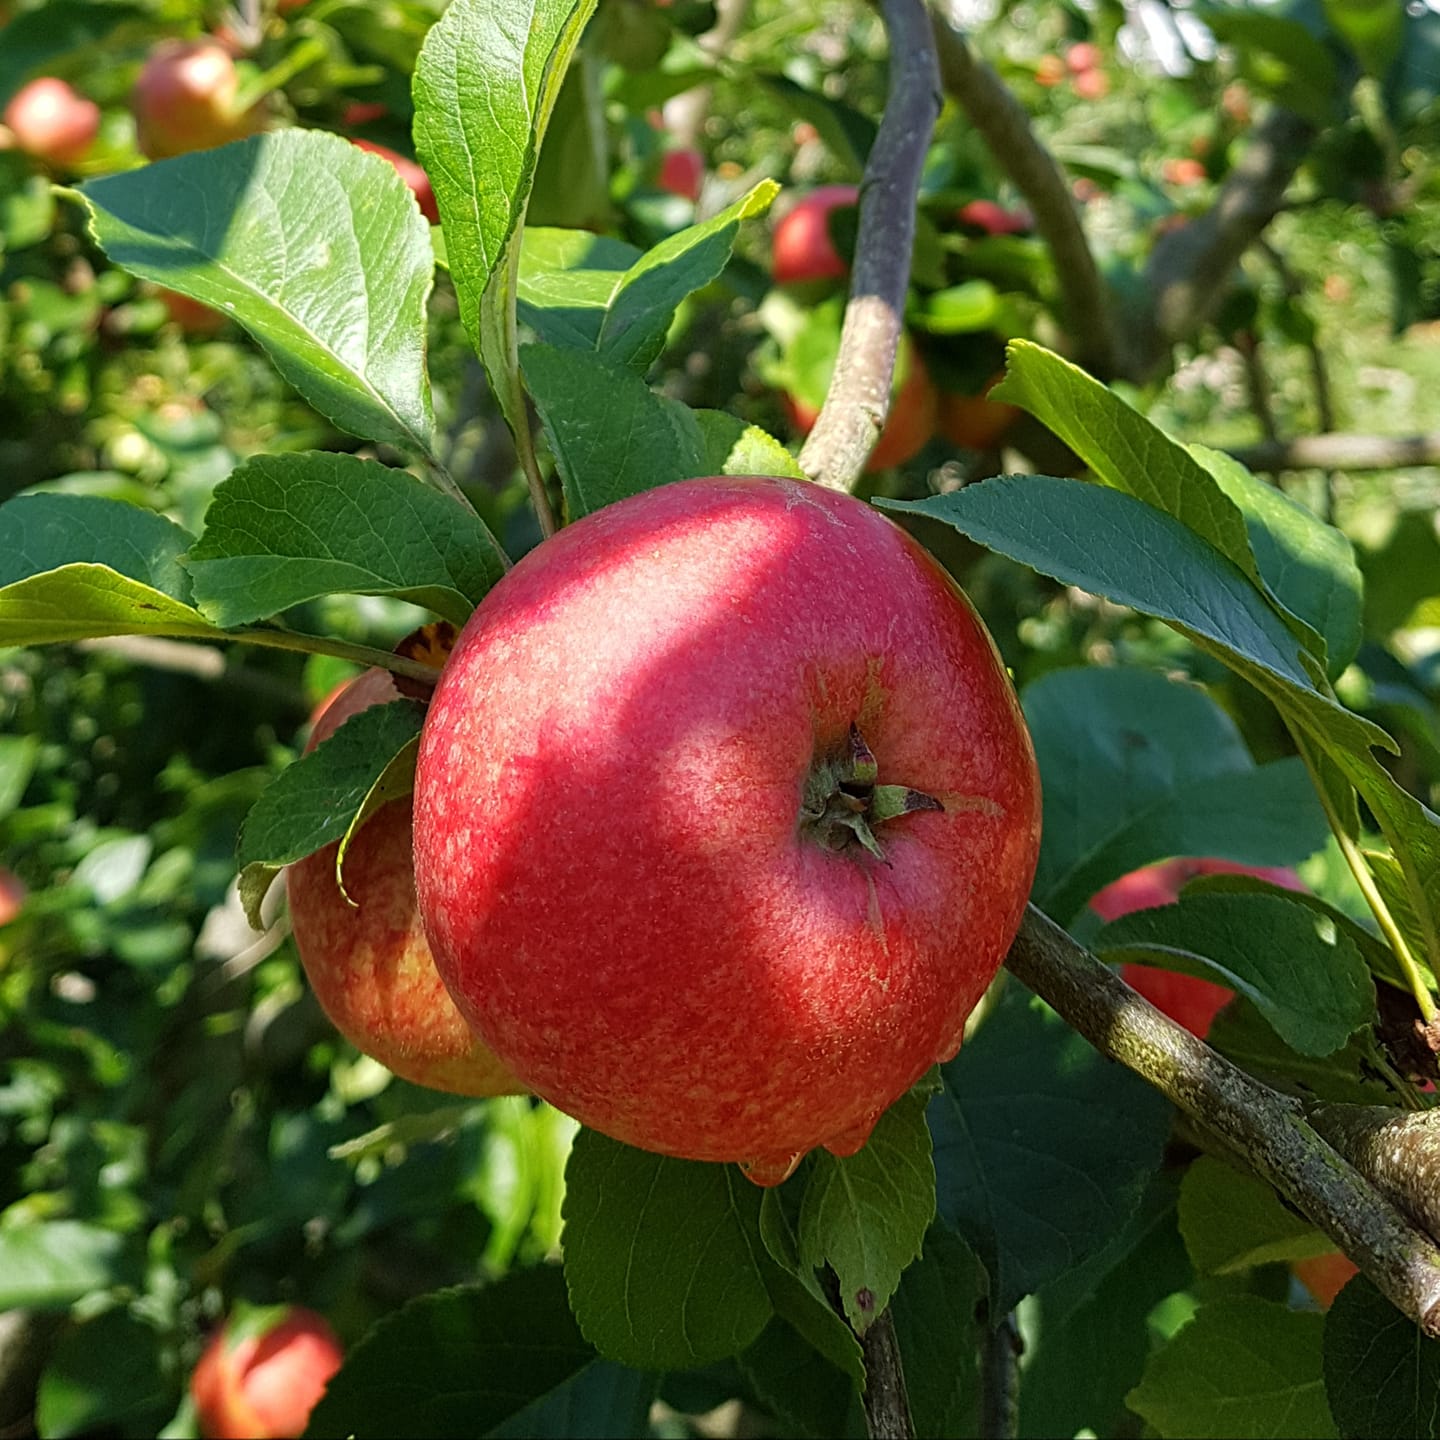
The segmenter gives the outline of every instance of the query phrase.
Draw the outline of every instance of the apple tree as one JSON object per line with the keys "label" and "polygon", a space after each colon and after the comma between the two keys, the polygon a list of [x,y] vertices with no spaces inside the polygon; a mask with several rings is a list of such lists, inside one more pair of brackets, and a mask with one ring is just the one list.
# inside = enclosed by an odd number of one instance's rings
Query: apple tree
{"label": "apple tree", "polygon": [[[911,0],[809,10],[757,0],[402,0],[216,5],[21,3],[0,30],[0,104],[42,79],[53,113],[6,111],[1,549],[0,1014],[8,1072],[0,1096],[0,1424],[18,1434],[208,1434],[266,1425],[251,1367],[270,1335],[303,1332],[320,1361],[298,1376],[313,1435],[1440,1435],[1440,1006],[1437,438],[1346,432],[1342,410],[1433,410],[1435,141],[1440,14],[1419,6],[1020,7],[984,22]],[[986,766],[1019,811],[1043,795],[1038,842],[969,850],[896,916],[944,915],[918,968],[945,992],[885,1005],[903,1061],[857,1098],[837,1057],[864,1050],[813,895],[780,911],[751,854],[764,777],[692,841],[727,888],[697,886],[635,775],[688,775],[657,719],[701,689],[680,664],[626,709],[605,670],[668,624],[742,699],[852,630],[873,609],[890,629],[820,777],[792,806],[869,885],[868,923],[912,882],[913,836],[976,830]],[[893,674],[980,683],[943,625],[896,671],[918,597],[964,587],[993,637],[994,707],[909,717],[892,749],[870,741]],[[622,517],[680,511],[697,486],[809,508],[846,537],[769,556],[781,518],[673,554]],[[778,932],[819,947],[794,1002],[830,1016],[807,1067],[765,1052]],[[723,546],[787,581],[754,610],[676,612]],[[846,1124],[715,1148],[689,1139],[721,1099]],[[695,950],[644,956],[654,990],[592,983],[680,896]],[[634,602],[575,608],[597,535],[623,536]],[[455,771],[472,734],[532,779],[546,804],[503,809],[488,770]],[[714,739],[753,764],[788,721],[732,700]],[[685,988],[723,960],[746,976],[708,1021]],[[554,743],[561,705],[604,693],[584,742]],[[1378,316],[1386,369],[1335,316]],[[891,776],[892,752],[966,784]],[[915,1038],[973,980],[945,1037]]]}

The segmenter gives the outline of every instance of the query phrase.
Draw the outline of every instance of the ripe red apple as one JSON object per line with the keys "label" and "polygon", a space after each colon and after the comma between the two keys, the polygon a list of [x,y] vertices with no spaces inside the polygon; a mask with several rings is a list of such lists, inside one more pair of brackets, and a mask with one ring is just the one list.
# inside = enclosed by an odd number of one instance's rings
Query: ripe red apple
{"label": "ripe red apple", "polygon": [[[920,451],[936,432],[938,394],[919,353],[906,341],[896,370],[904,370],[904,377],[893,391],[890,409],[884,426],[866,464],[866,473],[876,473],[905,463]],[[798,397],[786,394],[781,400],[797,435],[808,435],[818,418],[819,410]]]}
{"label": "ripe red apple", "polygon": [[995,449],[1021,412],[1011,404],[989,400],[986,396],[1003,377],[1003,371],[992,376],[980,396],[941,391],[938,401],[937,420],[939,432],[954,445],[979,451]]}
{"label": "ripe red apple", "polygon": [[1099,100],[1110,92],[1110,80],[1108,74],[1102,69],[1087,69],[1073,76],[1072,85],[1074,92],[1079,98],[1087,100]]}
{"label": "ripe red apple", "polygon": [[1090,42],[1078,42],[1068,47],[1065,56],[1065,66],[1070,73],[1075,76],[1097,69],[1103,62],[1103,54],[1098,46]]}
{"label": "ripe red apple", "polygon": [[361,149],[387,160],[396,170],[415,196],[424,217],[431,224],[439,224],[439,212],[432,185],[423,168],[415,161],[385,146],[363,139],[358,139],[351,142]]}
{"label": "ripe red apple", "polygon": [[[1095,894],[1089,906],[1107,922],[1133,912],[1176,902],[1185,883],[1196,876],[1215,874],[1251,875],[1290,890],[1301,891],[1306,888],[1294,871],[1281,868],[1248,866],[1218,859],[1193,859],[1179,858],[1144,867],[1126,875]],[[1129,985],[1167,1015],[1203,1040],[1219,1011],[1233,998],[1233,990],[1203,979],[1147,965],[1124,964],[1120,973]]]}
{"label": "ripe red apple", "polygon": [[848,273],[848,265],[836,249],[828,229],[830,215],[836,208],[855,206],[859,198],[858,188],[849,184],[818,187],[795,204],[776,225],[772,243],[772,274],[776,285],[830,279],[843,279]]}
{"label": "ripe red apple", "polygon": [[8,924],[16,918],[20,911],[27,893],[27,888],[19,878],[7,869],[0,867],[0,926]]}
{"label": "ripe red apple", "polygon": [[232,55],[214,37],[191,41],[166,40],[155,47],[147,59],[132,90],[131,102],[140,150],[153,160],[216,147],[250,134],[259,127],[261,117],[256,110],[241,112],[236,109],[239,79]]}
{"label": "ripe red apple", "polygon": [[1322,1310],[1328,1310],[1338,1294],[1358,1272],[1358,1266],[1340,1251],[1293,1262],[1291,1268],[1296,1277],[1311,1295]]}
{"label": "ripe red apple", "polygon": [[956,585],[912,538],[860,501],[804,481],[719,477],[671,483],[592,513],[529,553],[476,609],[444,670],[422,732],[415,791],[415,863],[420,908],[438,965],[462,1011],[522,1080],[561,1109],[610,1136],[662,1154],[742,1164],[758,1184],[778,1184],[815,1145],[846,1155],[861,1147],[882,1110],[960,1045],[965,1020],[997,970],[1022,914],[1037,856],[1040,790],[1028,734],[994,643]]}
{"label": "ripe red apple", "polygon": [[1010,210],[990,199],[978,198],[968,202],[957,211],[957,218],[962,224],[976,228],[991,236],[1023,234],[1033,228],[1033,218],[1026,210]]}
{"label": "ripe red apple", "polygon": [[1200,160],[1192,157],[1168,157],[1162,162],[1161,171],[1163,180],[1170,184],[1181,186],[1187,186],[1203,182],[1207,177],[1206,168]]}
{"label": "ripe red apple", "polygon": [[100,125],[100,109],[94,102],[79,95],[63,80],[53,77],[42,77],[28,83],[15,93],[3,112],[3,122],[9,129],[18,148],[50,165],[70,165],[83,156],[95,139]]}
{"label": "ripe red apple", "polygon": [[302,1307],[288,1307],[254,1314],[241,1323],[234,1316],[212,1336],[193,1373],[190,1387],[200,1434],[207,1440],[273,1440],[303,1436],[311,1412],[344,1359],[340,1343],[323,1316]]}
{"label": "ripe red apple", "polygon": [[659,188],[693,202],[698,199],[705,172],[705,162],[702,153],[693,147],[684,147],[666,151],[661,160],[657,181]]}
{"label": "ripe red apple", "polygon": [[352,101],[347,103],[342,113],[341,123],[348,128],[353,128],[382,119],[389,113],[388,108],[384,103],[372,101]]}
{"label": "ripe red apple", "polygon": [[[525,1089],[466,1025],[438,975],[416,910],[409,799],[400,799],[383,806],[359,830],[346,854],[345,877],[353,907],[337,885],[335,843],[287,867],[287,887],[295,942],[311,986],[331,1021],[352,1043],[402,1077],[434,1089],[475,1096],[523,1093]],[[373,705],[401,698],[388,672],[373,669],[351,682],[318,715],[307,750],[319,744],[354,715]]]}

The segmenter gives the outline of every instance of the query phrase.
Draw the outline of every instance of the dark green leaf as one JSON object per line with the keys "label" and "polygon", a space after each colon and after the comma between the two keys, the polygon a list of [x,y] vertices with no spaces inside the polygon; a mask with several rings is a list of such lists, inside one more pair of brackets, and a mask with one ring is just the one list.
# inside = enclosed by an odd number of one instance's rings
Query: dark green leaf
{"label": "dark green leaf", "polygon": [[1440,1440],[1440,1342],[1426,1338],[1414,1323],[1395,1309],[1364,1276],[1353,1278],[1336,1298],[1325,1322],[1323,1363],[1325,1391],[1341,1434],[1376,1440]]}
{"label": "dark green leaf", "polygon": [[174,1379],[165,1376],[157,1331],[122,1310],[112,1310],[69,1331],[61,1340],[42,1375],[36,1401],[37,1432],[47,1440],[63,1437],[103,1434],[125,1440],[145,1440],[156,1435],[175,1410],[179,1397]]}
{"label": "dark green leaf", "polygon": [[635,1149],[584,1129],[576,1139],[566,1171],[564,1211],[565,1269],[571,1303],[583,1333],[605,1357],[644,1369],[683,1369],[738,1353],[754,1340],[773,1314],[763,1278],[764,1249],[759,1232],[761,1193],[733,1166],[679,1160]]}
{"label": "dark green leaf", "polygon": [[616,367],[585,353],[531,344],[520,352],[527,386],[535,400],[562,480],[569,519],[573,521],[605,505],[673,480],[707,475],[705,448],[694,410],[658,394],[631,370]]}
{"label": "dark green leaf", "polygon": [[188,606],[191,599],[189,579],[179,561],[195,537],[160,514],[120,501],[61,494],[23,494],[0,507],[0,588],[72,563],[104,566]]}
{"label": "dark green leaf", "polygon": [[847,1318],[858,1333],[863,1333],[889,1302],[904,1269],[920,1254],[921,1244],[935,1212],[935,1175],[925,1117],[927,1095],[915,1092],[903,1096],[882,1115],[865,1146],[853,1156],[839,1157],[821,1150],[809,1172],[800,1213],[798,1236],[801,1262],[817,1270],[828,1264],[837,1276]]}
{"label": "dark green leaf", "polygon": [[1333,1437],[1337,1434],[1326,1403],[1321,1372],[1322,1317],[1248,1295],[1208,1303],[1165,1345],[1153,1353],[1139,1385],[1130,1394],[1126,1403],[1162,1437],[1184,1437],[1188,1440],[1257,1440],[1263,1437]]}
{"label": "dark green leaf", "polygon": [[1297,864],[1323,845],[1329,828],[1301,761],[1292,759],[1254,767],[1234,722],[1202,689],[1138,669],[1090,667],[1052,672],[1027,687],[1022,700],[1040,767],[1044,809],[1041,852],[1034,890],[1035,903],[1061,923],[1069,923],[1086,901],[1105,885],[1140,866],[1173,856],[1215,857],[1253,866]]}
{"label": "dark green leaf", "polygon": [[[350,1352],[313,1413],[307,1434],[315,1437],[420,1435],[446,1437],[506,1435],[553,1436],[618,1436],[637,1433],[634,1419],[647,1413],[654,1380],[630,1376],[601,1362],[580,1334],[566,1304],[564,1279],[558,1267],[545,1266],[513,1272],[490,1285],[457,1288],[424,1296],[381,1320]],[[565,1428],[582,1416],[583,1428]]]}
{"label": "dark green leaf", "polygon": [[789,1428],[817,1440],[837,1440],[841,1437],[863,1437],[866,1433],[857,1386],[806,1342],[796,1329],[778,1316],[772,1319],[755,1341],[736,1358],[739,1368],[762,1405]]}
{"label": "dark green leaf", "polygon": [[150,6],[137,4],[96,3],[92,0],[46,0],[45,5],[24,10],[0,28],[0,107],[4,106],[24,81],[38,73],[53,73],[55,60],[69,53],[91,46],[111,35],[119,26],[152,15]]}
{"label": "dark green leaf", "polygon": [[418,702],[402,700],[373,706],[350,718],[331,736],[287,768],[263,792],[246,817],[238,843],[237,862],[241,870],[241,893],[252,925],[259,929],[259,907],[271,880],[282,867],[343,838],[374,787],[397,754],[416,740],[425,710]]}
{"label": "dark green leaf", "polygon": [[115,263],[224,312],[254,334],[287,380],[316,408],[349,433],[429,452],[434,422],[425,363],[426,306],[435,267],[427,227],[408,188],[388,162],[321,130],[287,129],[88,182],[81,192],[90,205],[95,236]]}
{"label": "dark green leaf", "polygon": [[1227,985],[1253,1002],[1285,1042],[1301,1054],[1320,1056],[1335,1052],[1374,1015],[1375,997],[1368,969],[1351,939],[1322,915],[1275,892],[1266,894],[1216,893],[1182,897],[1181,903],[1131,913],[1102,928],[1090,947],[1107,961],[1148,963]]}
{"label": "dark green leaf", "polygon": [[391,595],[425,607],[460,626],[503,572],[499,549],[478,515],[406,472],[345,454],[252,456],[218,487],[206,515],[206,528],[188,559],[199,607],[219,625],[233,626],[275,615],[289,607],[332,592]]}
{"label": "dark green leaf", "polygon": [[926,1233],[920,1259],[906,1269],[891,1306],[912,1414],[918,1436],[974,1435],[979,1385],[977,1365],[983,1333],[976,1310],[985,1293],[984,1268],[958,1237],[938,1223]]}
{"label": "dark green leaf", "polygon": [[798,117],[814,125],[840,169],[840,175],[859,180],[876,136],[876,124],[854,107],[802,86],[784,75],[760,72],[752,77],[770,91]]}
{"label": "dark green leaf", "polygon": [[117,1233],[77,1221],[57,1220],[46,1222],[0,1226],[0,1309],[65,1307],[92,1291],[102,1290],[116,1280],[124,1251],[124,1238]]}
{"label": "dark green leaf", "polygon": [[1321,127],[1337,119],[1341,97],[1346,91],[1331,51],[1297,19],[1256,8],[1206,6],[1197,12],[1218,38],[1233,48],[1246,79],[1260,91]]}
{"label": "dark green leaf", "polygon": [[1164,1098],[1123,1068],[1110,1064],[1023,987],[1010,982],[994,1010],[956,1058],[941,1068],[945,1088],[930,1104],[940,1218],[963,1237],[984,1264],[989,1275],[992,1311],[998,1314],[1107,1243],[1129,1218],[1158,1162],[1171,1117]]}

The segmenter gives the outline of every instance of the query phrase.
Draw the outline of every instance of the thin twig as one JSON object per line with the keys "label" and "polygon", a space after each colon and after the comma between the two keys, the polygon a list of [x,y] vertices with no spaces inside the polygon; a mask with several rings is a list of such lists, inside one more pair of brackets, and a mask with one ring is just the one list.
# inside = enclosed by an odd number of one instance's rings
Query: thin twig
{"label": "thin twig", "polygon": [[916,204],[921,173],[941,104],[939,78],[929,21],[921,0],[881,0],[889,38],[889,88],[884,115],[862,179],[856,254],[837,361],[825,403],[798,459],[802,470],[818,483],[848,491],[858,479],[888,415],[892,374],[902,327],[915,230]]}
{"label": "thin twig", "polygon": [[1275,1092],[1243,1072],[1141,998],[1116,974],[1032,906],[1007,957],[1006,966],[1103,1054],[1122,1063],[1166,1095],[1193,1120],[1239,1152],[1254,1170],[1345,1251],[1388,1298],[1429,1336],[1440,1339],[1440,1250],[1355,1168],[1332,1149],[1307,1122],[1299,1102]]}
{"label": "thin twig", "polygon": [[980,1416],[979,1433],[983,1440],[1012,1440],[1019,1434],[1019,1359],[1024,1347],[1012,1312],[1005,1312],[994,1327],[986,1333],[982,1351]]}
{"label": "thin twig", "polygon": [[1344,472],[1355,472],[1440,464],[1440,433],[1391,437],[1334,432],[1230,449],[1229,453],[1253,471],[1264,472],[1304,469],[1331,469]]}
{"label": "thin twig", "polygon": [[931,12],[944,89],[955,98],[1032,211],[1037,230],[1049,249],[1067,321],[1080,363],[1103,380],[1128,369],[1115,321],[1115,303],[1093,259],[1066,176],[1033,131],[1028,114],[997,73],[975,55],[965,38],[938,5]]}
{"label": "thin twig", "polygon": [[870,1440],[914,1440],[915,1432],[898,1342],[888,1306],[871,1324],[860,1338],[867,1383],[862,1400]]}
{"label": "thin twig", "polygon": [[1287,188],[1316,136],[1315,126],[1293,113],[1277,107],[1255,130],[1251,142],[1225,181],[1210,210],[1159,240],[1145,272],[1153,304],[1132,359],[1132,378],[1141,379],[1166,364],[1173,343],[1190,337],[1215,311],[1228,291],[1236,265],[1279,211]]}

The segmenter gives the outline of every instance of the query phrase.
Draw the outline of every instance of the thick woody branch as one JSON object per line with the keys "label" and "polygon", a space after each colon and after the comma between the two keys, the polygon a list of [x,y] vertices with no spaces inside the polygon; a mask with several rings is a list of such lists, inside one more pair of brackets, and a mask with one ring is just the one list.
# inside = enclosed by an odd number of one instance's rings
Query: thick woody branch
{"label": "thick woody branch", "polygon": [[943,86],[957,101],[1031,209],[1037,230],[1050,251],[1067,321],[1080,363],[1103,380],[1124,371],[1125,363],[1114,321],[1115,303],[1096,267],[1065,175],[1033,132],[1027,112],[995,71],[976,56],[967,42],[938,6],[931,14]]}
{"label": "thick woody branch", "polygon": [[887,1307],[875,1320],[860,1338],[867,1382],[862,1400],[870,1440],[913,1440],[915,1433],[898,1343],[890,1311]]}
{"label": "thick woody branch", "polygon": [[1253,446],[1233,449],[1228,452],[1253,471],[1268,473],[1300,469],[1321,469],[1354,472],[1440,464],[1440,433],[1397,437],[1362,435],[1336,432],[1296,438],[1288,441],[1269,441]]}
{"label": "thick woody branch", "polygon": [[1283,206],[1285,191],[1316,136],[1314,125],[1291,112],[1275,108],[1257,129],[1242,157],[1224,183],[1210,211],[1160,239],[1145,272],[1151,296],[1151,310],[1133,358],[1136,379],[1164,365],[1174,342],[1187,338],[1218,309],[1237,263]]}
{"label": "thick woody branch", "polygon": [[1262,1177],[1346,1252],[1397,1308],[1417,1323],[1428,1336],[1440,1338],[1440,1248],[1310,1126],[1299,1103],[1260,1084],[1144,1001],[1113,972],[1032,906],[1007,957],[1006,966],[1107,1057],[1119,1061],[1162,1092],[1199,1126],[1229,1144]]}
{"label": "thick woody branch", "polygon": [[798,459],[803,472],[830,488],[849,490],[856,482],[887,418],[895,359],[902,327],[914,239],[917,194],[924,160],[940,110],[939,79],[929,22],[921,0],[882,0],[889,41],[889,87],[885,112],[862,179],[856,254],[837,361],[825,403]]}

